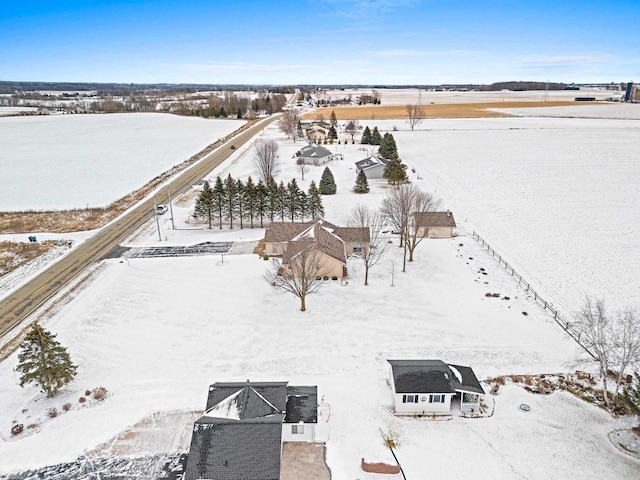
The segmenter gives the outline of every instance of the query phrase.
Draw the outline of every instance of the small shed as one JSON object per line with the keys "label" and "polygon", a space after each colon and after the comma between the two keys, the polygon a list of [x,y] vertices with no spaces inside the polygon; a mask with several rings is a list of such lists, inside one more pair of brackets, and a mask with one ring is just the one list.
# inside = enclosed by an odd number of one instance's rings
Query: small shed
{"label": "small shed", "polygon": [[414,213],[414,221],[418,237],[439,238],[450,238],[455,236],[456,223],[452,212],[448,210],[444,212],[418,212]]}

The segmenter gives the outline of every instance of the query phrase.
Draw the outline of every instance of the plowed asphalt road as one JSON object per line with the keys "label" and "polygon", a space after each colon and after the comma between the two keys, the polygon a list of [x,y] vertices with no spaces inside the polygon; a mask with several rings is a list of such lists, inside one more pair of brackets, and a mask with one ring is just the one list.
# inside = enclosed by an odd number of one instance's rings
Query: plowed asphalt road
{"label": "plowed asphalt road", "polygon": [[[55,295],[88,267],[128,237],[155,214],[153,195],[103,228],[97,233],[21,287],[0,302],[0,339],[17,326],[45,302]],[[251,139],[270,123],[278,118],[271,116],[249,128],[215,150],[156,192],[157,198],[167,198],[168,190],[175,196],[190,188],[193,183],[203,177],[229,157],[234,150]]]}

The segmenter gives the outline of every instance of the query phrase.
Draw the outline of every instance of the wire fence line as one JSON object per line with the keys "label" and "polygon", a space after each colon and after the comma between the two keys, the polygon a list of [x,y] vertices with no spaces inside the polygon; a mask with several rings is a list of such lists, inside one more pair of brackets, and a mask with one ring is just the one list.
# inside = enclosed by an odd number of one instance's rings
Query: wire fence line
{"label": "wire fence line", "polygon": [[593,358],[598,358],[581,341],[581,335],[580,331],[576,329],[568,318],[560,313],[552,304],[539,295],[539,293],[498,253],[473,229],[472,235],[494,258],[498,260],[499,265],[502,265],[514,277],[518,279],[518,283],[528,292],[533,295],[534,299],[542,305],[544,309],[549,311],[553,317],[554,321]]}

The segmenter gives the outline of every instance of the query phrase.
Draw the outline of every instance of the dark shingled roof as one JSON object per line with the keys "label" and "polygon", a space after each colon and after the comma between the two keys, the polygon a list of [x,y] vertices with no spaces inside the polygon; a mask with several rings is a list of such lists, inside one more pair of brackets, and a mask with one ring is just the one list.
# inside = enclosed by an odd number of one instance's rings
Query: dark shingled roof
{"label": "dark shingled roof", "polygon": [[242,421],[204,417],[195,422],[185,476],[185,480],[209,479],[214,480],[279,480],[280,475],[282,421],[283,415],[274,415],[270,417]]}
{"label": "dark shingled roof", "polygon": [[291,423],[317,423],[317,386],[287,386],[287,382],[264,382],[258,383],[242,382],[238,383],[215,383],[210,386],[205,415],[195,422],[189,455],[187,461],[184,480],[279,480],[280,474],[282,435],[282,425],[284,421]]}
{"label": "dark shingled roof", "polygon": [[297,423],[301,422],[308,423],[317,423],[317,386],[287,386],[287,396],[286,415],[284,421],[286,423]]}
{"label": "dark shingled roof", "polygon": [[[407,393],[454,393],[459,390],[473,393],[484,394],[484,391],[470,367],[449,365],[439,360],[388,360],[392,368],[392,372],[396,393],[402,394]],[[462,378],[461,383],[451,367],[459,373]]]}
{"label": "dark shingled roof", "polygon": [[280,412],[284,411],[286,403],[286,388],[287,382],[263,382],[259,383],[239,382],[234,382],[230,383],[215,383],[209,387],[209,392],[206,409],[207,411],[240,390],[246,390],[236,398],[241,402],[246,398],[246,405],[241,405],[245,411],[245,418],[249,418],[262,416],[264,411],[269,405],[260,399],[262,397]]}

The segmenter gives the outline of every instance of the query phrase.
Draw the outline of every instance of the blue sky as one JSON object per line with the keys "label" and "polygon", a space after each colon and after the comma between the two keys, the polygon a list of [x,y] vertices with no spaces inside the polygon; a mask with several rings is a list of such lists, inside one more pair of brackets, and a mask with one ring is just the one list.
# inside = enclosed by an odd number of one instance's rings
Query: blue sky
{"label": "blue sky", "polygon": [[640,80],[640,29],[637,16],[638,0],[581,1],[497,1],[394,0],[170,1],[153,0],[131,1],[10,1],[0,8],[0,80],[150,83],[333,84],[390,84],[488,83],[512,80],[533,80],[583,83]]}

